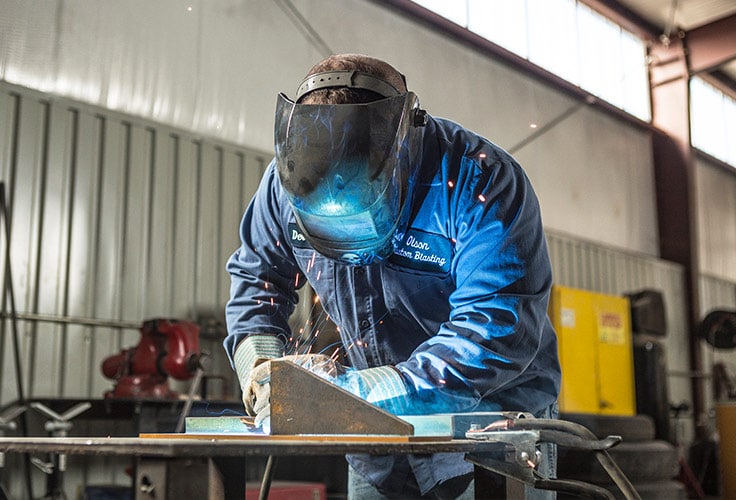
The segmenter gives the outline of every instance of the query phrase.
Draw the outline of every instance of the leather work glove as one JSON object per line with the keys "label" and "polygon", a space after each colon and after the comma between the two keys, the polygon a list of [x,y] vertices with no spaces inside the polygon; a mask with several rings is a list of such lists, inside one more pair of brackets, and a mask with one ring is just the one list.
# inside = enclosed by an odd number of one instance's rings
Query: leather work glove
{"label": "leather work glove", "polygon": [[399,371],[392,366],[382,366],[359,370],[348,370],[343,374],[337,376],[333,382],[340,387],[365,400],[394,414],[403,414],[407,412],[409,404],[409,392]]}
{"label": "leather work glove", "polygon": [[[249,415],[255,416],[255,425],[262,428],[270,419],[270,371],[272,359],[260,359],[250,372],[247,380],[243,387],[243,400],[246,411]],[[332,380],[340,374],[344,372],[344,368],[331,357],[320,354],[302,354],[285,356],[274,359],[290,361],[315,374],[325,379]]]}

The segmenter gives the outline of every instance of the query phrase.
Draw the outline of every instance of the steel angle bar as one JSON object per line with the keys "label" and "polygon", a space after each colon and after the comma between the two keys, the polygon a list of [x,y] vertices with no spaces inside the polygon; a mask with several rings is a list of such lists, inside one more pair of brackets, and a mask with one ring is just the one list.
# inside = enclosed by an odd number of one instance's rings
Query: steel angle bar
{"label": "steel angle bar", "polygon": [[367,402],[347,391],[289,361],[271,361],[271,433],[275,435],[321,434],[370,435],[414,435],[413,425]]}

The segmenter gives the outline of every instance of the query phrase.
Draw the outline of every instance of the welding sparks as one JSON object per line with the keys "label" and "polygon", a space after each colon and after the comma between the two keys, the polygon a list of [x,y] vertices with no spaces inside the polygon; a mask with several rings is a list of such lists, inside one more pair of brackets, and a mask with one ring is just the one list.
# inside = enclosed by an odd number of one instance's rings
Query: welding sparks
{"label": "welding sparks", "polygon": [[[326,346],[318,348],[316,343],[324,331],[323,326],[329,322],[329,315],[322,309],[317,309],[320,299],[316,294],[313,298],[312,312],[308,316],[309,319],[298,329],[294,328],[297,333],[295,337],[290,338],[284,350],[284,355],[301,355],[313,353],[324,354],[327,349],[331,349],[337,343],[332,343]],[[331,356],[338,358],[341,347],[337,347],[337,352]],[[319,310],[318,314],[314,313]]]}

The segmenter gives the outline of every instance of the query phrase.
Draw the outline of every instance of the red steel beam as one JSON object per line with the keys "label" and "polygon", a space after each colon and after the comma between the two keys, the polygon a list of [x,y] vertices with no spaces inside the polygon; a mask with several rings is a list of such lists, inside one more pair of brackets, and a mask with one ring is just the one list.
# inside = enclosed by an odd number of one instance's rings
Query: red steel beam
{"label": "red steel beam", "polygon": [[736,58],[736,14],[734,14],[686,32],[685,40],[690,73],[691,75],[712,70]]}
{"label": "red steel beam", "polygon": [[[701,344],[696,334],[700,321],[698,236],[694,154],[690,144],[688,67],[684,39],[678,36],[665,44],[659,41],[650,45],[650,77],[653,123],[657,129],[652,138],[656,199],[658,219],[660,256],[681,265],[685,272],[690,368],[695,374],[702,371]],[[700,437],[706,436],[707,417],[704,401],[704,391],[703,380],[696,376],[691,379],[696,434]]]}

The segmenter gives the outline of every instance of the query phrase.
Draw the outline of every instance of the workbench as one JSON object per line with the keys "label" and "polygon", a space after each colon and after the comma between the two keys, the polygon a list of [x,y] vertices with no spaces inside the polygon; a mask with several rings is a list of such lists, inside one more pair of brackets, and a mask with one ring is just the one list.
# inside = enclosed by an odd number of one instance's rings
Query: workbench
{"label": "workbench", "polygon": [[65,434],[52,437],[0,437],[0,453],[47,453],[60,459],[68,455],[135,456],[134,492],[136,500],[193,498],[206,499],[245,498],[245,463],[250,459],[267,457],[260,498],[269,492],[273,466],[280,456],[334,456],[350,454],[390,455],[458,453],[475,466],[475,498],[526,498],[533,488],[581,493],[600,498],[614,499],[612,493],[600,486],[550,477],[536,471],[544,456],[536,445],[550,443],[592,451],[627,499],[638,500],[639,494],[605,451],[621,441],[620,435],[598,439],[589,429],[574,423],[551,419],[537,419],[523,412],[478,412],[396,416],[384,411],[289,361],[272,361],[270,374],[271,388],[269,425],[256,425],[252,417],[186,417],[186,432],[139,433],[138,437],[69,437]]}
{"label": "workbench", "polygon": [[183,434],[179,438],[172,434],[170,438],[160,437],[121,438],[79,437],[58,438],[46,437],[0,437],[0,452],[13,453],[62,453],[72,455],[114,455],[168,458],[258,457],[276,455],[341,455],[353,453],[362,453],[378,455],[393,454],[421,454],[445,452],[480,453],[499,448],[498,444],[475,440],[426,438],[409,441],[403,436],[350,436],[344,437],[322,436],[265,436],[256,438],[248,436],[193,437]]}
{"label": "workbench", "polygon": [[[443,452],[484,453],[500,449],[498,443],[463,439],[409,438],[405,436],[301,436],[226,436],[209,437],[182,435],[130,438],[71,437],[63,438],[41,437],[0,437],[0,453],[42,453],[76,455],[108,455],[136,457],[136,475],[135,496],[136,500],[195,498],[199,499],[244,498],[244,483],[239,489],[224,482],[222,470],[224,462],[217,459],[240,459],[286,456],[326,456],[362,453],[379,455],[394,454],[422,454]],[[166,492],[160,491],[163,484]]]}

